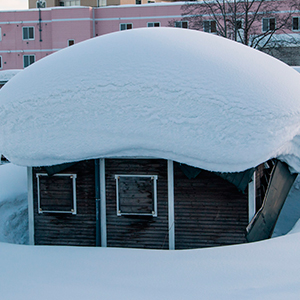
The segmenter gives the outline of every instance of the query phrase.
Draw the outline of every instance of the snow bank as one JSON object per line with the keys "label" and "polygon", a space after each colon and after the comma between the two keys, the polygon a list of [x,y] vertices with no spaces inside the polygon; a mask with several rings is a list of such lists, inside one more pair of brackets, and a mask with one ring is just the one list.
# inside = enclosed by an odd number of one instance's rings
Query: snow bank
{"label": "snow bank", "polygon": [[257,165],[273,157],[278,157],[300,172],[300,74],[280,61],[250,48],[223,38],[197,31],[174,28],[143,28],[114,33],[91,39],[55,53],[35,63],[11,79],[0,92],[0,151],[15,164],[32,166],[49,165],[92,158],[133,156],[144,157],[156,157],[170,159],[213,171],[240,171]]}
{"label": "snow bank", "polygon": [[10,70],[6,70],[0,71],[0,82],[6,82],[8,81],[22,70],[16,69],[12,69]]}
{"label": "snow bank", "polygon": [[26,168],[17,166],[10,164],[6,164],[4,165],[0,165],[0,242],[7,242],[11,243],[24,244],[28,243],[28,218],[27,195],[27,179]]}
{"label": "snow bank", "polygon": [[201,299],[210,300],[255,299],[290,300],[299,299],[300,291],[299,261],[300,234],[294,234],[261,242],[242,245],[183,251],[173,251],[118,249],[113,248],[25,246],[5,244],[0,244],[0,283],[1,299],[10,300],[20,299],[25,300],[63,300],[67,299],[80,300],[85,299],[94,300],[98,299],[109,300],[150,300],[154,299],[163,300]]}

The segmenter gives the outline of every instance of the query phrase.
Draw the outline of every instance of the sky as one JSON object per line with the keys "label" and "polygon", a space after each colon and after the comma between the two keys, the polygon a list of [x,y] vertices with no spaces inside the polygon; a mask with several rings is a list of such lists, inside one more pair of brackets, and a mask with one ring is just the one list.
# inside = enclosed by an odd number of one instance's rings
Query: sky
{"label": "sky", "polygon": [[0,10],[12,10],[27,9],[28,7],[28,0],[0,0]]}

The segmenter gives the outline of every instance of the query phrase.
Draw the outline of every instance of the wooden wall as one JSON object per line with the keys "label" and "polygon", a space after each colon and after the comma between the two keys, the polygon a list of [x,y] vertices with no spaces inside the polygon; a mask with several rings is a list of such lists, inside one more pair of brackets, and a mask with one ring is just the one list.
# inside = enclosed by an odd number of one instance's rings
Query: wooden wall
{"label": "wooden wall", "polygon": [[204,170],[194,179],[188,179],[183,173],[177,163],[175,163],[174,170],[174,174],[175,219],[175,249],[183,249],[207,247],[232,244],[241,243],[246,242],[245,235],[245,230],[248,223],[248,199],[247,194],[242,193],[232,184],[213,173]]}
{"label": "wooden wall", "polygon": [[[80,162],[60,173],[73,173],[77,174],[76,184],[77,188],[77,215],[58,213],[48,213],[38,214],[37,186],[36,173],[45,173],[44,168],[34,168],[33,175],[34,207],[35,245],[70,245],[91,246],[95,246],[95,230],[96,226],[95,213],[95,173],[94,160]],[[52,190],[60,190],[59,186],[52,186]]]}
{"label": "wooden wall", "polygon": [[[145,159],[134,160],[118,159],[105,159],[106,177],[107,229],[107,246],[112,247],[149,248],[156,249],[168,249],[168,211],[167,172],[167,160]],[[154,175],[158,175],[157,185],[158,213],[158,217],[146,216],[117,216],[116,203],[116,183],[115,174]]]}

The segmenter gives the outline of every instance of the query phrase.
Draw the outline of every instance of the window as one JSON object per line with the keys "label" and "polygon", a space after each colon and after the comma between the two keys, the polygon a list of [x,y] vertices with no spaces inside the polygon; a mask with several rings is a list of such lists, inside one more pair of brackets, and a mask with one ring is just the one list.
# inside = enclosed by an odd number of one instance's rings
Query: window
{"label": "window", "polygon": [[34,34],[34,27],[24,27],[22,28],[23,32],[23,40],[33,40],[35,39]]}
{"label": "window", "polygon": [[275,30],[275,18],[267,18],[262,20],[262,30],[263,32]]}
{"label": "window", "polygon": [[203,22],[203,31],[206,32],[211,33],[215,33],[217,32],[217,28],[216,21],[212,20],[207,20]]}
{"label": "window", "polygon": [[0,41],[2,41],[2,31],[0,26]]}
{"label": "window", "polygon": [[175,21],[175,27],[182,28],[188,28],[188,21]]}
{"label": "window", "polygon": [[75,44],[75,40],[71,39],[69,40],[68,41],[68,46],[71,46]]}
{"label": "window", "polygon": [[160,27],[160,22],[148,22],[147,25],[147,27]]}
{"label": "window", "polygon": [[0,68],[1,70],[3,66],[2,61],[2,56],[0,56]]}
{"label": "window", "polygon": [[121,31],[124,30],[132,29],[133,27],[132,23],[121,23],[120,25],[120,29]]}
{"label": "window", "polygon": [[243,21],[241,20],[236,20],[236,28],[237,30],[242,29]]}
{"label": "window", "polygon": [[157,175],[115,175],[116,182],[117,212],[117,216],[128,215],[139,215],[150,216],[157,217]]}
{"label": "window", "polygon": [[136,0],[136,5],[138,5],[142,4],[141,1],[142,0]]}
{"label": "window", "polygon": [[45,173],[36,173],[37,181],[38,205],[38,213],[68,213],[75,214],[77,213],[76,202],[76,174],[54,174],[53,176],[49,176]]}
{"label": "window", "polygon": [[107,6],[107,0],[99,0],[98,4],[100,7],[105,6]]}
{"label": "window", "polygon": [[64,1],[64,6],[80,6],[80,0],[73,0],[71,1]]}
{"label": "window", "polygon": [[59,6],[64,6],[64,2],[60,1],[62,2],[59,2]]}
{"label": "window", "polygon": [[300,20],[299,22],[300,17],[293,17],[292,24],[292,30],[295,31],[299,31],[300,29]]}
{"label": "window", "polygon": [[23,58],[23,67],[25,68],[34,63],[35,61],[35,55],[24,55]]}

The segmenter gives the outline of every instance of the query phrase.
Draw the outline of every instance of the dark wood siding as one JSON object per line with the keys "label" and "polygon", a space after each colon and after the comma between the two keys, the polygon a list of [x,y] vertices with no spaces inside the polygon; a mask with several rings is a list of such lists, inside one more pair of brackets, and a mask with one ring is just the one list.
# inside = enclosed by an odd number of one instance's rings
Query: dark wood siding
{"label": "dark wood siding", "polygon": [[[111,247],[149,248],[156,249],[168,249],[168,214],[167,173],[167,160],[141,159],[137,160],[115,159],[105,159],[106,173],[106,182],[107,224],[107,245]],[[158,175],[157,185],[158,217],[146,216],[117,216],[116,203],[116,183],[115,174],[154,175]]]}
{"label": "dark wood siding", "polygon": [[[35,244],[40,245],[76,245],[95,246],[95,234],[96,223],[95,216],[95,173],[94,160],[80,162],[60,173],[72,173],[77,174],[76,184],[77,208],[77,215],[58,213],[48,213],[38,214],[37,191],[37,186],[36,173],[45,173],[44,168],[34,168],[33,175],[34,203],[34,212],[35,240]],[[52,185],[51,189],[61,191],[62,196],[63,198],[63,189],[56,185]]]}
{"label": "dark wood siding", "polygon": [[204,170],[194,179],[188,179],[182,172],[177,163],[175,163],[174,170],[175,223],[175,248],[180,249],[197,248],[240,243],[246,242],[245,235],[245,231],[248,221],[248,199],[247,194],[240,193],[235,186],[213,173]]}

